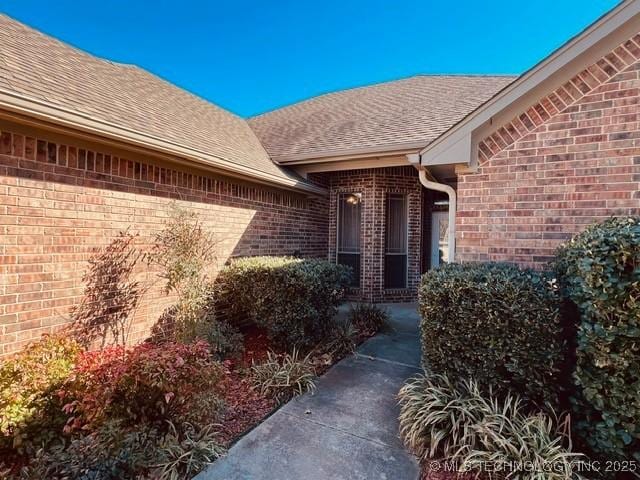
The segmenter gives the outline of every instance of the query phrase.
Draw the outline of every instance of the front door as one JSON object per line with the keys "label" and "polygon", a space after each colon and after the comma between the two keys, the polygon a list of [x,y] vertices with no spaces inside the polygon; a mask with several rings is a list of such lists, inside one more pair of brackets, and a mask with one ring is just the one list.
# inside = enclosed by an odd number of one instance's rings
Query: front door
{"label": "front door", "polygon": [[442,262],[447,262],[449,258],[448,251],[448,212],[444,211],[442,212],[432,212],[431,239],[431,259],[430,264],[431,268],[435,268],[442,264]]}

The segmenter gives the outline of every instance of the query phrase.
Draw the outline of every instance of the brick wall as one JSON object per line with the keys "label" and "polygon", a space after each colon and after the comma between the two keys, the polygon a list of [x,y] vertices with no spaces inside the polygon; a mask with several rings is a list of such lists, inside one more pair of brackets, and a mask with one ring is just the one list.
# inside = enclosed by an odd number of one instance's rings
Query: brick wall
{"label": "brick wall", "polygon": [[[0,136],[0,355],[10,354],[44,333],[52,332],[68,322],[69,309],[81,299],[83,284],[81,279],[89,257],[101,247],[107,245],[122,229],[141,234],[137,241],[140,248],[147,248],[154,233],[161,228],[172,202],[178,200],[181,205],[199,212],[204,223],[216,235],[219,265],[231,256],[299,254],[306,256],[327,257],[327,200],[306,197],[283,191],[247,184],[191,169],[178,167],[135,154],[130,157],[100,148],[79,147],[71,140],[63,142],[42,132],[25,134],[3,128]],[[139,306],[130,338],[133,342],[142,339],[161,313],[173,300],[162,293],[157,276],[142,267],[135,275],[142,281],[154,284]]]}
{"label": "brick wall", "polygon": [[[332,173],[327,175],[330,189],[329,256],[331,260],[336,260],[336,246],[337,234],[336,227],[337,199],[339,193],[362,193],[361,260],[361,277],[360,288],[352,292],[353,298],[371,302],[394,302],[415,300],[420,275],[422,214],[421,209],[422,188],[417,175],[417,171],[412,167],[390,167],[392,168],[366,169]],[[399,193],[407,195],[409,220],[408,229],[408,283],[406,289],[384,289],[384,267],[386,212],[386,198],[389,193]]]}
{"label": "brick wall", "polygon": [[640,214],[640,61],[640,35],[636,35],[593,64],[495,132],[480,143],[479,168],[476,173],[460,175],[458,180],[458,236],[457,259],[463,261],[510,261],[541,269],[550,260],[556,247],[589,224],[613,215]]}

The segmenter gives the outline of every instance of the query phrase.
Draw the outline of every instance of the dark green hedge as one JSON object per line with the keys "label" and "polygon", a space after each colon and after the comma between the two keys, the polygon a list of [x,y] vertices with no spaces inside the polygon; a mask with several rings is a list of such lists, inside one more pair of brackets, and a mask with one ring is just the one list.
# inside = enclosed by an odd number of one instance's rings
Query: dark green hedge
{"label": "dark green hedge", "polygon": [[553,283],[543,274],[529,270],[521,270],[509,264],[486,263],[482,264],[448,264],[424,274],[419,292],[424,370],[444,374],[457,381],[472,378],[487,389],[490,385],[499,394],[512,389],[533,403],[549,402],[554,406],[558,404],[560,367],[563,357],[562,329],[559,311],[559,296]]}
{"label": "dark green hedge", "polygon": [[350,277],[349,269],[324,260],[283,257],[249,257],[236,260],[222,270],[217,281],[227,313],[232,321],[241,322],[248,320],[266,329],[271,339],[283,346],[290,349],[295,346],[304,348],[309,347],[326,338],[331,332],[332,320]]}
{"label": "dark green hedge", "polygon": [[575,405],[578,431],[593,449],[609,458],[633,458],[640,462],[640,217],[618,217],[589,227],[558,250],[555,266],[563,291],[579,308],[581,319],[578,331],[575,378],[578,389]]}

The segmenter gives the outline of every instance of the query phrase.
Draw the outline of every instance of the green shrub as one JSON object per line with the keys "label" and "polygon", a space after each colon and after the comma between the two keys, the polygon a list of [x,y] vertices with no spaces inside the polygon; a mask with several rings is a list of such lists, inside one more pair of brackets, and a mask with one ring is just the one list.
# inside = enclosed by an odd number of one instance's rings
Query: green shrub
{"label": "green shrub", "polygon": [[560,367],[563,357],[562,329],[559,312],[559,296],[551,281],[543,274],[505,264],[447,264],[440,268],[432,270],[423,276],[419,294],[424,369],[436,373],[447,373],[453,380],[475,378],[482,386],[491,386],[498,395],[511,390],[521,393],[526,400],[533,403],[548,402],[555,406],[558,402]]}
{"label": "green shrub", "polygon": [[0,447],[22,449],[23,443],[37,445],[47,443],[61,435],[66,418],[61,409],[62,405],[57,394],[69,377],[81,349],[75,341],[61,336],[45,336],[39,341],[29,346],[18,354],[0,365]]}
{"label": "green shrub", "polygon": [[16,478],[23,480],[33,480],[37,479],[58,480],[76,479],[83,480],[117,480],[127,478],[137,478],[141,471],[153,462],[156,444],[159,440],[159,433],[153,429],[126,430],[120,421],[109,421],[94,431],[84,432],[71,438],[66,444],[59,444],[49,449],[42,449],[34,455]]}
{"label": "green shrub", "polygon": [[576,425],[577,430],[593,450],[610,458],[633,458],[640,460],[640,217],[619,217],[589,227],[559,249],[555,266],[563,291],[579,308],[581,320],[578,330],[575,379],[579,391],[575,401],[576,413],[579,419]]}
{"label": "green shrub", "polygon": [[197,427],[187,423],[176,426],[169,422],[166,434],[161,434],[157,429],[139,425],[133,428],[127,428],[121,421],[109,421],[96,430],[73,436],[67,444],[61,444],[47,450],[43,449],[37,452],[19,474],[12,477],[24,480],[33,480],[37,479],[58,480],[76,479],[85,480],[113,480],[143,478],[162,480],[188,480],[224,453],[224,449],[217,440],[217,433],[213,425]]}
{"label": "green shrub", "polygon": [[222,360],[240,357],[244,350],[244,337],[235,326],[224,320],[218,319],[212,304],[210,307],[203,308],[201,312],[189,319],[183,316],[181,320],[176,320],[177,306],[172,306],[164,311],[159,321],[153,326],[149,341],[158,344],[163,344],[168,342],[191,343],[198,341],[205,341],[209,346],[211,354],[218,360]]}
{"label": "green shrub", "polygon": [[351,306],[349,313],[349,318],[352,324],[361,332],[366,335],[372,335],[383,330],[389,329],[389,315],[385,310],[375,305],[371,304],[359,303]]}
{"label": "green shrub", "polygon": [[220,360],[231,358],[237,358],[241,356],[244,350],[243,336],[236,327],[225,321],[219,320],[213,320],[208,322],[206,318],[197,324],[195,331],[194,338],[196,340],[200,339],[205,341],[209,344],[211,353]]}
{"label": "green shrub", "polygon": [[265,362],[252,366],[253,383],[261,394],[274,399],[279,403],[284,403],[293,397],[315,389],[315,371],[309,354],[302,359],[295,348],[291,354],[286,354],[280,357],[272,352],[268,352],[268,356]]}
{"label": "green shrub", "polygon": [[191,290],[197,290],[206,278],[209,270],[215,259],[215,252],[216,242],[214,236],[204,228],[198,214],[173,204],[170,209],[169,216],[162,230],[156,234],[153,247],[148,256],[149,263],[160,267],[160,276],[165,282],[165,291],[177,293],[180,297],[189,296]]}
{"label": "green shrub", "polygon": [[[447,376],[434,375],[428,376],[420,375],[407,382],[399,392],[400,414],[400,434],[407,446],[423,460],[441,458],[456,462],[461,471],[482,472],[486,467],[496,471],[499,467],[512,478],[524,480],[568,480],[576,478],[580,455],[571,452],[569,417],[560,418],[542,413],[527,414],[523,406],[522,400],[510,394],[498,397],[481,389],[476,381],[466,380],[454,384]],[[517,472],[511,469],[518,465],[526,467]],[[536,467],[527,472],[527,465]]]}
{"label": "green shrub", "polygon": [[223,373],[222,365],[212,360],[208,346],[204,341],[191,344],[170,343],[159,345],[147,343],[128,348],[117,346],[94,352],[86,352],[79,359],[74,372],[75,380],[63,394],[68,401],[64,409],[72,416],[67,429],[71,431],[81,427],[97,428],[108,419],[118,419],[139,424],[150,424],[165,427],[165,422],[181,418],[191,407],[190,400],[202,394],[218,397]]}
{"label": "green shrub", "polygon": [[167,309],[152,330],[152,341],[170,341],[187,342],[191,341],[206,328],[211,331],[215,329],[215,311],[211,306],[215,298],[214,285],[210,278],[215,260],[216,241],[213,234],[205,229],[198,214],[173,204],[169,216],[162,229],[156,234],[153,247],[147,257],[150,264],[159,268],[159,276],[165,283],[164,288],[167,293],[177,295],[177,302]]}
{"label": "green shrub", "polygon": [[266,329],[270,338],[276,343],[289,349],[294,347],[303,348],[310,347],[329,336],[332,328],[332,321],[349,279],[349,269],[326,261],[314,259],[301,259],[286,257],[253,257],[236,260],[222,270],[218,278],[221,294],[229,316],[233,321],[240,322],[248,320]]}

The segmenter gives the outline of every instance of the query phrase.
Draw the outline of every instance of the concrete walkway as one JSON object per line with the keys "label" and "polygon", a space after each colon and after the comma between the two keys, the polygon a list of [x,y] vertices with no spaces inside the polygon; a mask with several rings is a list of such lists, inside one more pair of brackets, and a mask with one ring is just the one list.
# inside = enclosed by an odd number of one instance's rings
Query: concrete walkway
{"label": "concrete walkway", "polygon": [[404,380],[419,371],[420,351],[417,331],[418,317],[415,304],[386,305],[392,319],[393,333],[380,334],[361,345],[356,355],[348,357],[331,368],[318,382],[315,394],[306,394],[292,400],[235,444],[224,458],[219,460],[197,476],[198,480],[417,480],[419,475],[419,468],[414,458],[405,451],[398,437],[398,411],[396,395]]}

